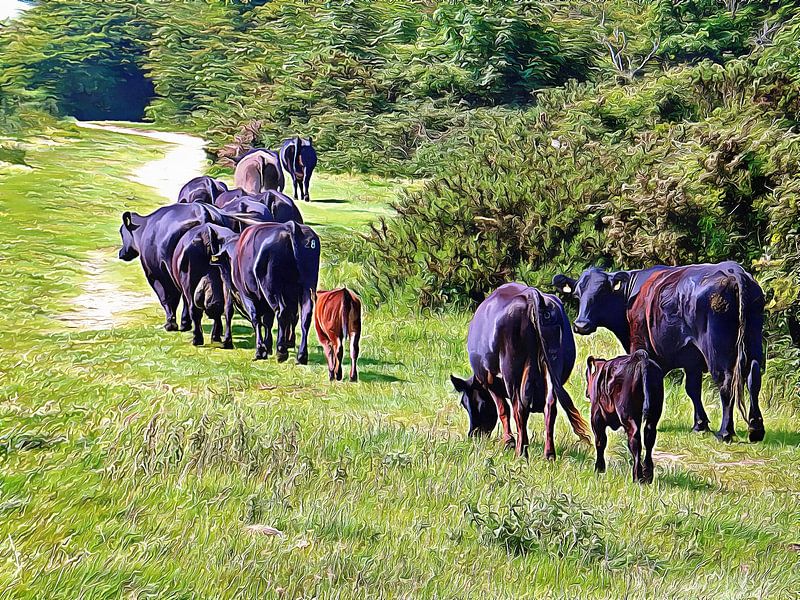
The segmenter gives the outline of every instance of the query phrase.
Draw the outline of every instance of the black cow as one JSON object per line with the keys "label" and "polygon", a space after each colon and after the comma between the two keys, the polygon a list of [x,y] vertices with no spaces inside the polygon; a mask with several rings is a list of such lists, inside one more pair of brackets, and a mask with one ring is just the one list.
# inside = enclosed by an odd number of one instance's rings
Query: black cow
{"label": "black cow", "polygon": [[467,346],[473,376],[466,380],[450,376],[455,389],[462,394],[462,403],[469,416],[469,435],[492,433],[499,415],[503,429],[503,441],[508,446],[515,446],[515,441],[510,426],[508,405],[506,399],[510,400],[517,429],[516,454],[527,456],[528,437],[527,424],[529,412],[544,412],[546,437],[544,448],[545,458],[555,459],[554,429],[557,410],[556,397],[566,411],[574,432],[585,441],[589,441],[588,428],[563,385],[571,373],[575,359],[575,344],[563,306],[558,298],[518,283],[510,283],[499,287],[478,307],[469,327]]}
{"label": "black cow", "polygon": [[298,188],[300,193],[300,198],[306,201],[310,201],[310,193],[309,188],[310,180],[317,163],[317,155],[311,138],[305,139],[297,137],[282,141],[279,153],[282,169],[287,172],[293,181],[294,199],[298,200]]}
{"label": "black cow", "polygon": [[201,202],[209,204],[214,204],[219,195],[227,192],[227,186],[223,182],[208,176],[201,176],[192,179],[183,186],[180,191],[178,197],[178,203],[186,203]]}
{"label": "black cow", "polygon": [[248,227],[241,235],[218,240],[212,236],[212,245],[219,248],[213,260],[221,265],[224,279],[236,291],[256,333],[256,360],[267,358],[272,351],[272,324],[276,314],[278,322],[277,357],[279,362],[286,361],[298,318],[298,305],[301,310],[301,341],[297,354],[298,364],[306,364],[308,359],[308,333],[312,320],[314,298],[318,281],[320,250],[319,237],[310,227],[293,222],[285,223],[268,223]]}
{"label": "black cow", "polygon": [[249,196],[242,196],[228,202],[222,210],[223,213],[238,221],[231,227],[236,233],[241,233],[246,226],[260,223],[277,222],[268,207],[263,203]]}
{"label": "black cow", "polygon": [[[606,426],[615,429],[622,427],[627,435],[629,449],[633,459],[633,481],[649,483],[653,481],[653,465],[652,452],[656,438],[656,428],[662,412],[664,395],[663,372],[655,362],[650,360],[646,351],[638,350],[631,355],[627,355],[608,360],[588,357],[586,373],[587,381],[587,396],[591,404],[591,423],[597,454],[595,468],[597,472],[604,472],[606,468],[604,454],[607,441]],[[643,433],[645,448],[644,467],[641,460],[641,433],[643,419],[645,424]]]}
{"label": "black cow", "polygon": [[274,190],[270,190],[262,194],[255,195],[254,198],[263,203],[268,207],[276,222],[286,223],[292,221],[302,224],[304,222],[302,215],[293,200],[289,197],[281,192]]}
{"label": "black cow", "polygon": [[224,192],[218,195],[214,202],[215,206],[219,208],[224,208],[226,204],[239,197],[246,196],[246,192],[240,188],[235,188]]}
{"label": "black cow", "polygon": [[[718,437],[729,442],[734,435],[733,405],[737,405],[748,424],[750,441],[761,441],[764,436],[763,418],[758,403],[763,363],[762,339],[764,296],[759,284],[736,262],[678,267],[657,266],[646,270],[607,272],[594,268],[584,271],[578,281],[558,274],[552,283],[564,293],[574,295],[579,301],[579,314],[573,325],[577,333],[590,334],[599,327],[606,327],[616,335],[628,353],[643,348],[665,373],[675,369],[684,369],[686,374],[685,386],[694,406],[694,431],[708,430],[708,418],[701,401],[702,373],[708,371],[720,390],[723,415]],[[749,418],[745,413],[744,399],[745,384],[750,394]]]}
{"label": "black cow", "polygon": [[[122,224],[120,231],[122,246],[119,252],[119,258],[125,261],[131,261],[139,257],[148,282],[158,297],[166,315],[165,330],[170,331],[179,330],[176,321],[176,311],[182,295],[171,274],[172,257],[176,246],[183,235],[192,228],[204,223],[214,223],[227,226],[231,223],[230,219],[212,206],[202,203],[168,205],[158,209],[149,215],[142,216],[127,210],[122,216]],[[191,327],[191,317],[189,313],[188,305],[184,302],[180,331],[188,331]]]}
{"label": "black cow", "polygon": [[[206,223],[192,228],[181,237],[174,251],[171,266],[172,276],[182,293],[184,302],[188,307],[193,325],[193,345],[203,345],[202,316],[204,310],[214,323],[211,334],[212,341],[223,343],[223,347],[227,349],[233,348],[231,328],[232,312],[232,299],[230,294],[225,294],[220,269],[211,266],[211,231],[218,239],[235,235],[231,229],[213,224]],[[222,315],[225,315],[225,337],[222,341]]]}

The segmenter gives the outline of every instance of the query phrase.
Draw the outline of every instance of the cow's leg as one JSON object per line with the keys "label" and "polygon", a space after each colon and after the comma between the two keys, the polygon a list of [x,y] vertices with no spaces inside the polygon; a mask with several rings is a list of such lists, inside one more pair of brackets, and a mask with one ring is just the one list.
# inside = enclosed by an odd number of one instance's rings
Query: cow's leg
{"label": "cow's leg", "polygon": [[[180,331],[187,331],[191,330],[193,326],[194,318],[191,311],[191,306],[184,300],[182,307],[181,320],[180,327]],[[177,308],[177,302],[176,304],[176,310]],[[200,318],[202,320],[202,314]]]}
{"label": "cow's leg", "polygon": [[639,425],[630,418],[623,424],[628,437],[628,446],[633,459],[633,481],[636,482],[642,480],[641,448],[640,429]]}
{"label": "cow's leg", "polygon": [[217,314],[217,315],[213,317],[213,324],[211,334],[211,338],[212,342],[221,342],[222,335],[223,329],[222,319],[221,315]]}
{"label": "cow's leg", "polygon": [[606,470],[606,466],[604,454],[607,443],[606,428],[606,422],[598,415],[593,415],[591,419],[591,426],[595,440],[596,454],[595,471],[599,473],[604,473]]}
{"label": "cow's leg", "polygon": [[357,332],[350,335],[350,360],[351,364],[350,375],[350,381],[355,383],[358,379],[357,363],[360,351],[360,332]]}
{"label": "cow's leg", "polygon": [[288,359],[289,330],[292,323],[292,319],[287,313],[289,312],[285,306],[281,306],[277,312],[278,332],[276,350],[276,358],[279,363],[284,362]]}
{"label": "cow's leg", "polygon": [[293,184],[293,196],[294,200],[298,200],[298,182],[297,177],[293,174],[292,178]]}
{"label": "cow's leg", "polygon": [[344,353],[344,338],[337,338],[336,357],[336,379],[341,382],[343,373],[342,365]]}
{"label": "cow's leg", "polygon": [[685,389],[691,400],[694,408],[694,422],[693,431],[700,432],[709,430],[709,420],[702,403],[702,370],[687,370],[685,372]]}
{"label": "cow's leg", "polygon": [[151,286],[156,294],[165,313],[165,320],[164,329],[167,331],[178,331],[178,326],[176,320],[176,311],[180,298],[180,294],[176,294],[159,280],[148,278]]}
{"label": "cow's leg", "polygon": [[657,420],[649,418],[645,422],[643,435],[645,448],[645,454],[643,470],[643,481],[650,484],[653,480],[654,474],[654,467],[652,455],[653,448],[655,444],[657,432]]}
{"label": "cow's leg", "polygon": [[507,448],[511,448],[515,447],[516,443],[510,427],[509,412],[509,407],[504,397],[499,395],[495,391],[490,389],[490,393],[495,403],[503,431],[503,442]]}
{"label": "cow's leg", "polygon": [[732,379],[731,375],[724,371],[712,371],[712,378],[719,388],[722,408],[722,419],[719,432],[716,435],[719,440],[726,442],[732,441],[735,435],[734,418],[734,399],[732,391]]}
{"label": "cow's leg", "polygon": [[557,413],[556,394],[550,381],[548,375],[548,389],[544,407],[545,437],[544,452],[546,460],[554,460],[556,456],[554,440],[554,432]]}
{"label": "cow's leg", "polygon": [[[297,354],[297,364],[307,364],[308,360],[308,336],[312,321],[314,304],[312,295],[310,289],[303,294],[300,315],[301,339]],[[294,320],[291,329],[293,334],[295,329]]]}
{"label": "cow's leg", "polygon": [[263,318],[263,325],[265,333],[265,347],[267,356],[271,355],[273,350],[273,338],[272,331],[275,318],[275,312],[268,306],[265,310]]}
{"label": "cow's leg", "polygon": [[265,349],[260,325],[262,316],[261,315],[252,301],[243,295],[242,300],[244,307],[255,333],[255,360],[261,360],[267,358],[266,347]]}
{"label": "cow's leg", "polygon": [[320,339],[328,368],[329,374],[329,380],[333,381],[335,377],[335,371],[334,352],[333,348],[329,339]]}
{"label": "cow's leg", "polygon": [[518,435],[516,446],[516,456],[528,458],[528,449],[529,441],[527,429],[527,424],[529,413],[528,409],[523,402],[519,391],[517,397],[512,403],[513,413]]}
{"label": "cow's leg", "polygon": [[202,328],[202,323],[203,309],[196,306],[193,301],[191,303],[187,303],[184,298],[184,306],[190,306],[191,321],[193,326],[193,335],[192,344],[196,346],[202,346],[204,343],[204,338]]}
{"label": "cow's leg", "polygon": [[765,435],[765,430],[763,422],[763,417],[760,410],[758,400],[761,387],[761,375],[760,362],[753,360],[750,366],[750,370],[747,381],[747,385],[750,397],[750,403],[748,423],[749,438],[751,442],[758,442],[763,440]]}

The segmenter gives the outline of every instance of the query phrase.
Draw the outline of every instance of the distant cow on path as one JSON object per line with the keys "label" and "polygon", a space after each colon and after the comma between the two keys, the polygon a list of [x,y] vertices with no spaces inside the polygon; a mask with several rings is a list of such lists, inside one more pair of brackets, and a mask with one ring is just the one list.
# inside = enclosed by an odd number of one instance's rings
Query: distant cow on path
{"label": "distant cow on path", "polygon": [[[473,376],[466,380],[450,376],[455,389],[462,394],[462,404],[469,415],[469,435],[492,433],[499,415],[503,430],[503,440],[507,446],[516,446],[517,456],[527,456],[528,437],[527,424],[529,412],[544,412],[545,434],[544,454],[547,459],[555,459],[554,432],[558,401],[566,411],[574,432],[584,441],[589,442],[588,427],[563,385],[568,379],[575,362],[575,343],[561,301],[556,297],[516,282],[498,287],[478,308],[469,326],[467,345]],[[516,444],[512,433],[507,399],[511,403],[518,436]]]}
{"label": "distant cow on path", "polygon": [[[734,437],[734,404],[748,424],[750,441],[763,441],[765,430],[758,400],[764,363],[762,344],[765,301],[763,291],[753,277],[735,262],[674,267],[658,266],[644,270],[608,272],[593,268],[584,271],[577,281],[561,274],[553,278],[553,285],[563,293],[572,295],[579,300],[579,313],[574,323],[575,332],[586,336],[600,327],[611,329],[628,353],[643,348],[665,373],[675,369],[685,369],[685,388],[694,405],[694,431],[708,430],[708,417],[701,402],[702,372],[709,372],[721,392],[722,420],[717,437],[728,442]],[[746,385],[750,398],[749,416],[745,412],[744,391]]]}
{"label": "distant cow on path", "polygon": [[237,160],[234,175],[234,186],[243,190],[249,195],[259,194],[271,190],[283,191],[285,181],[278,154],[268,149],[258,148],[250,151]]}
{"label": "distant cow on path", "polygon": [[342,364],[345,340],[349,340],[350,352],[350,380],[354,382],[358,380],[357,364],[360,348],[361,326],[361,300],[355,293],[345,287],[333,290],[317,292],[317,296],[314,314],[315,326],[318,338],[323,347],[328,366],[330,380],[342,380]]}
{"label": "distant cow on path", "polygon": [[310,180],[317,163],[317,155],[311,138],[305,139],[297,137],[283,141],[279,150],[279,154],[282,166],[292,179],[294,196],[297,201],[299,189],[299,199],[310,201]]}
{"label": "distant cow on path", "polygon": [[[638,350],[631,355],[627,355],[608,360],[598,359],[591,356],[587,359],[587,395],[591,405],[591,425],[594,436],[597,455],[595,466],[596,471],[604,472],[606,468],[604,454],[607,442],[606,427],[614,429],[623,428],[628,438],[628,446],[633,459],[633,481],[649,483],[653,480],[653,465],[652,452],[656,438],[656,428],[662,412],[664,394],[663,373],[657,363],[649,359],[647,351]],[[641,433],[643,420],[645,424],[643,433],[645,448],[644,467],[641,461]]]}

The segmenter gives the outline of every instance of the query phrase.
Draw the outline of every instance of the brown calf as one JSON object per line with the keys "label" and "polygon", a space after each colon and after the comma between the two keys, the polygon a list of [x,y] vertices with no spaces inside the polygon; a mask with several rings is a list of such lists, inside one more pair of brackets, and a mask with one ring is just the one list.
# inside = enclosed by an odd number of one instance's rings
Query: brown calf
{"label": "brown calf", "polygon": [[350,345],[350,381],[357,381],[358,377],[357,368],[357,362],[360,350],[359,346],[361,334],[361,299],[353,292],[344,287],[336,290],[326,291],[318,291],[314,312],[315,326],[319,340],[323,347],[328,365],[330,379],[342,380],[342,362],[344,350],[343,340],[349,337]]}
{"label": "brown calf", "polygon": [[[644,350],[638,350],[631,355],[621,356],[610,360],[596,359],[591,356],[587,359],[587,395],[591,404],[591,426],[594,434],[597,454],[595,469],[600,473],[605,471],[606,426],[615,430],[622,426],[628,437],[628,446],[633,458],[633,480],[646,483],[653,482],[652,450],[655,443],[657,424],[662,412],[664,392],[663,383],[663,372]],[[640,434],[643,418],[645,422],[644,429],[645,457],[643,468],[641,461],[641,443]]]}

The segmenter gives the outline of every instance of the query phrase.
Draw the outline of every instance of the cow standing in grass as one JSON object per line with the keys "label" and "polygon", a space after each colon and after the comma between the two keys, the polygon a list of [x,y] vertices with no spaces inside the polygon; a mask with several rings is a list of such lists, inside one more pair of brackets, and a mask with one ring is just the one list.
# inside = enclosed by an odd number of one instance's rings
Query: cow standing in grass
{"label": "cow standing in grass", "polygon": [[284,187],[285,181],[278,154],[268,149],[256,148],[238,158],[234,174],[234,184],[236,188],[241,188],[247,195],[259,194],[271,189],[281,191]]}
{"label": "cow standing in grass", "polygon": [[292,180],[295,200],[301,199],[310,202],[310,180],[317,163],[317,155],[311,138],[305,139],[296,137],[283,141],[279,150],[279,154],[282,166]]}
{"label": "cow standing in grass", "polygon": [[[757,281],[735,262],[718,263],[674,267],[658,266],[644,270],[607,272],[594,268],[584,271],[577,280],[561,275],[554,276],[553,283],[558,290],[579,299],[579,313],[574,323],[575,332],[586,336],[600,327],[611,329],[628,353],[643,348],[665,373],[675,369],[684,369],[686,391],[694,404],[694,431],[708,430],[708,417],[701,402],[702,372],[709,372],[721,392],[722,420],[717,437],[728,442],[734,437],[734,404],[748,424],[750,441],[763,441],[765,429],[758,401],[764,357],[762,348],[764,295]],[[745,411],[744,387],[749,391],[750,400],[749,417]]]}
{"label": "cow standing in grass", "polygon": [[[575,359],[575,344],[563,306],[558,298],[518,283],[511,283],[499,287],[478,307],[469,327],[467,346],[473,374],[467,381],[451,375],[454,388],[462,394],[462,404],[469,415],[469,435],[492,433],[499,415],[503,430],[503,441],[507,446],[516,447],[517,456],[527,456],[528,439],[527,424],[529,412],[544,412],[545,434],[544,454],[547,459],[555,459],[554,432],[558,401],[566,411],[574,432],[585,441],[589,442],[588,427],[563,386],[572,371]],[[516,443],[511,430],[508,401],[510,401],[518,436]]]}
{"label": "cow standing in grass", "polygon": [[361,326],[361,300],[353,291],[343,288],[334,290],[317,292],[314,314],[315,326],[318,338],[323,347],[328,366],[330,380],[342,380],[342,363],[344,351],[344,341],[349,339],[350,353],[350,380],[354,382],[358,380],[357,364],[360,348]]}
{"label": "cow standing in grass", "polygon": [[[658,365],[650,359],[646,351],[638,350],[632,354],[608,360],[591,357],[587,359],[587,395],[591,405],[591,423],[597,454],[595,468],[597,472],[604,472],[606,468],[604,454],[607,442],[606,427],[614,429],[623,428],[628,438],[628,446],[633,459],[633,481],[649,483],[653,480],[653,465],[652,452],[656,438],[656,428],[662,412],[664,394],[663,373]],[[644,465],[641,460],[641,433],[643,420],[645,452]]]}

